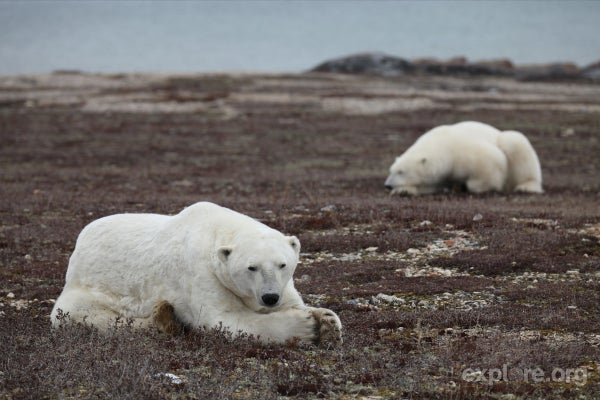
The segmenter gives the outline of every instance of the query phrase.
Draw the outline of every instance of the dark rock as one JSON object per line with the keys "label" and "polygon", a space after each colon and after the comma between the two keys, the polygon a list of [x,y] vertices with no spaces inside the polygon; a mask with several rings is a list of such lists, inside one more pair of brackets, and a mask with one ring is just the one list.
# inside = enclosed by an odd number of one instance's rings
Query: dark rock
{"label": "dark rock", "polygon": [[86,74],[84,72],[80,70],[60,69],[52,72],[52,74],[57,75],[82,75]]}
{"label": "dark rock", "polygon": [[581,70],[581,76],[586,79],[593,81],[598,82],[600,81],[600,61],[598,61],[586,67]]}
{"label": "dark rock", "polygon": [[438,74],[442,74],[446,72],[446,66],[444,62],[434,58],[420,58],[412,61],[413,65],[415,66],[418,71],[427,73]]}
{"label": "dark rock", "polygon": [[569,80],[576,80],[580,78],[580,72],[578,67],[572,63],[554,63],[552,64],[536,65],[517,67],[515,71],[515,79],[523,81],[546,81]]}
{"label": "dark rock", "polygon": [[404,59],[387,55],[383,53],[362,53],[327,61],[313,68],[310,72],[328,72],[352,74],[363,74],[389,76],[397,76],[414,70],[414,66],[411,63]]}
{"label": "dark rock", "polygon": [[473,63],[469,63],[465,57],[456,57],[446,61],[442,61],[431,58],[427,58],[417,59],[412,61],[418,71],[430,74],[451,75],[512,75],[513,71],[513,66],[511,60],[502,60],[482,61]]}
{"label": "dark rock", "polygon": [[514,72],[514,65],[511,60],[507,59],[499,59],[495,60],[486,60],[478,61],[472,64],[475,67],[481,68],[485,70],[490,74],[495,75],[512,75]]}

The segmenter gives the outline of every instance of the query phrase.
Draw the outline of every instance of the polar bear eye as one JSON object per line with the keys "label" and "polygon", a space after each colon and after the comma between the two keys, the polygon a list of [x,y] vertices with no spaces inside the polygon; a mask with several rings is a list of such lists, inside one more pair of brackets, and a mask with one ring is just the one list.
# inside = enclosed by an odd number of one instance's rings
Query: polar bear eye
{"label": "polar bear eye", "polygon": [[283,263],[279,265],[279,268],[282,269],[286,267],[286,265],[287,264]]}
{"label": "polar bear eye", "polygon": [[248,269],[249,270],[253,272],[256,272],[257,271],[257,267],[255,266],[249,266]]}

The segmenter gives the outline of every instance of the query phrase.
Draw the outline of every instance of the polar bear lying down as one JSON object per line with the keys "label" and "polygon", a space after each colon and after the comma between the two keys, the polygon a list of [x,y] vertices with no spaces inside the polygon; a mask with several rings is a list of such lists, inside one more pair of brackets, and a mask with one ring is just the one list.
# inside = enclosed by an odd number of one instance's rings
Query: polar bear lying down
{"label": "polar bear lying down", "polygon": [[90,323],[102,331],[114,324],[117,317],[129,318],[136,327],[155,326],[166,332],[173,332],[185,326],[189,328],[222,326],[235,334],[242,332],[258,336],[262,341],[282,343],[293,338],[320,344],[341,344],[341,321],[331,309],[307,307],[294,287],[292,276],[299,259],[300,243],[295,236],[286,236],[247,216],[208,202],[200,202],[186,208],[177,215],[169,216],[154,214],[118,214],[99,219],[86,226],[79,236],[66,273],[66,284],[51,313],[52,324],[57,327],[61,322],[61,315],[68,315],[70,321]]}
{"label": "polar bear lying down", "polygon": [[531,193],[542,193],[542,180],[540,164],[536,153],[528,140],[522,133],[514,131],[500,131],[489,125],[472,121],[468,121],[450,125],[443,125],[432,129],[424,134],[395,161],[390,168],[390,174],[385,182],[385,187],[393,194],[405,194],[414,195],[431,193],[458,185],[463,186],[470,192],[479,193],[490,191],[511,191]]}

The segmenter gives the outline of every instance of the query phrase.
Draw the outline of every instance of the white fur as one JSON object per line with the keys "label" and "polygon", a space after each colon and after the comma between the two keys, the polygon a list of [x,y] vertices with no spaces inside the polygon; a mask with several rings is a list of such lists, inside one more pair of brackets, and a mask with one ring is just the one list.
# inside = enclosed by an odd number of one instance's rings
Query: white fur
{"label": "white fur", "polygon": [[416,195],[436,192],[443,188],[463,183],[470,192],[479,193],[490,191],[516,191],[534,193],[542,193],[542,178],[539,160],[535,151],[525,136],[517,131],[500,131],[489,125],[472,121],[467,121],[451,125],[443,125],[432,129],[424,134],[391,165],[389,175],[385,183],[386,187],[393,193]]}
{"label": "white fur", "polygon": [[[244,332],[256,335],[265,341],[283,342],[295,336],[307,341],[316,341],[323,313],[333,317],[333,328],[342,330],[340,320],[332,311],[307,307],[294,287],[292,276],[298,262],[300,243],[296,237],[286,236],[247,216],[211,203],[201,202],[188,207],[175,216],[151,214],[120,214],[101,218],[87,225],[80,234],[69,263],[64,290],[57,300],[51,315],[53,325],[57,326],[60,322],[57,318],[58,310],[68,313],[71,321],[86,321],[103,330],[115,322],[117,316],[132,319],[136,326],[151,326],[153,307],[160,301],[167,301],[174,306],[176,316],[180,321],[194,327],[213,327],[221,324],[234,333]],[[275,294],[281,297],[275,305],[266,305],[261,297],[266,294]]]}

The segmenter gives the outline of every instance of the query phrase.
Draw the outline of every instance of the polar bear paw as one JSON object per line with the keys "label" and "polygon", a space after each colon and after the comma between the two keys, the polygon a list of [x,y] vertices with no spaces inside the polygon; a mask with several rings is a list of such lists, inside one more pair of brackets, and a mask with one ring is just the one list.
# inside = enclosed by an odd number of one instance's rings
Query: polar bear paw
{"label": "polar bear paw", "polygon": [[316,322],[315,329],[315,338],[314,343],[322,347],[336,347],[342,344],[343,341],[342,336],[342,325],[338,316],[331,310],[323,308],[313,308],[309,310]]}
{"label": "polar bear paw", "polygon": [[428,194],[435,193],[437,188],[434,186],[428,186],[424,185],[418,186],[408,185],[399,186],[391,189],[389,194],[392,196],[414,196],[424,194]]}
{"label": "polar bear paw", "polygon": [[184,333],[186,329],[183,323],[176,317],[174,307],[168,302],[163,300],[158,302],[154,307],[152,315],[152,320],[154,324],[160,332],[170,335],[178,335]]}
{"label": "polar bear paw", "polygon": [[544,192],[541,185],[538,181],[527,181],[516,186],[514,190],[515,192],[526,193],[542,193]]}

